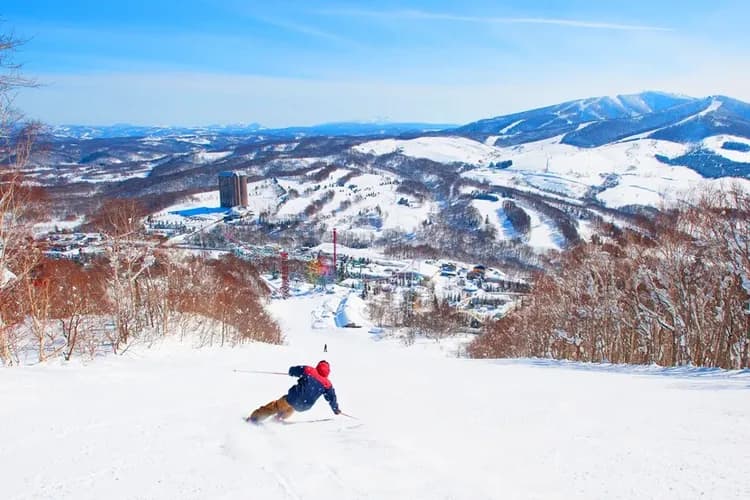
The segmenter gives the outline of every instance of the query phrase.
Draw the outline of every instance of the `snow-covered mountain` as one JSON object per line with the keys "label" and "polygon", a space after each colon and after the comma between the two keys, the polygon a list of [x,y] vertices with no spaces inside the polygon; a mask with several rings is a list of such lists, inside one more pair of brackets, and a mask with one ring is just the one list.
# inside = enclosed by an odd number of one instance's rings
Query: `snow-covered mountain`
{"label": "snow-covered mountain", "polygon": [[715,96],[700,99],[646,91],[642,94],[578,100],[525,112],[480,121],[437,134],[407,139],[392,138],[365,142],[352,148],[359,153],[377,157],[403,156],[458,166],[463,177],[484,181],[499,187],[509,187],[577,200],[591,200],[612,208],[634,205],[653,206],[679,198],[691,190],[722,183],[710,180],[728,178],[750,179],[750,105],[727,97]]}
{"label": "snow-covered mountain", "polygon": [[503,144],[515,144],[554,136],[573,131],[585,124],[603,121],[634,118],[638,116],[659,112],[693,102],[693,98],[657,92],[645,92],[640,94],[582,99],[513,114],[486,119],[464,125],[451,131],[456,134],[482,140],[492,136],[497,136],[496,140],[503,139]]}
{"label": "snow-covered mountain", "polygon": [[[582,148],[598,148],[616,143],[652,139],[676,143],[688,146],[685,153],[675,158],[655,151],[657,158],[667,164],[691,168],[703,176],[712,178],[730,176],[747,177],[750,173],[750,166],[744,161],[736,161],[731,151],[746,151],[745,142],[750,141],[750,105],[725,96],[713,96],[697,98],[654,92],[645,92],[640,94],[584,99],[510,115],[481,120],[446,132],[451,135],[462,136],[495,146],[506,147],[557,138],[559,143]],[[709,148],[702,147],[707,138],[726,137],[722,143]]]}
{"label": "snow-covered mountain", "polygon": [[519,113],[477,121],[449,131],[452,135],[460,135],[483,141],[492,138],[491,143],[503,146],[519,144],[561,135],[563,143],[584,147],[594,147],[634,137],[647,137],[685,143],[701,140],[713,135],[726,134],[750,137],[750,105],[724,96],[711,96],[703,98],[694,98],[654,92],[645,92],[640,94],[584,99]]}

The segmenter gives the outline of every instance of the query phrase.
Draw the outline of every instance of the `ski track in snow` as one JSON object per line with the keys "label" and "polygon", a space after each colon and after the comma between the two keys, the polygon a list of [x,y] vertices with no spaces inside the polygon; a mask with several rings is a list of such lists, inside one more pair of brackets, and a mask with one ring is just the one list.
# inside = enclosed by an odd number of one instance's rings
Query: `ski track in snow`
{"label": "ski track in snow", "polygon": [[[544,360],[469,360],[449,355],[455,343],[420,340],[408,348],[395,339],[369,333],[368,325],[358,329],[336,328],[336,313],[347,292],[337,289],[335,294],[313,294],[270,303],[288,339],[284,346],[254,344],[236,348],[193,348],[169,339],[153,349],[132,349],[127,355],[102,358],[86,365],[56,363],[0,371],[0,463],[4,499],[235,499],[541,499],[750,498],[745,464],[750,460],[750,372],[592,365]],[[331,362],[331,375],[342,410],[359,418],[334,417],[323,398],[310,410],[289,419],[307,425],[247,424],[241,419],[256,407],[282,395],[295,380],[291,377],[233,372],[234,369],[284,371],[293,364],[313,364],[323,357]],[[361,301],[352,295],[345,305],[347,317],[364,318]]]}

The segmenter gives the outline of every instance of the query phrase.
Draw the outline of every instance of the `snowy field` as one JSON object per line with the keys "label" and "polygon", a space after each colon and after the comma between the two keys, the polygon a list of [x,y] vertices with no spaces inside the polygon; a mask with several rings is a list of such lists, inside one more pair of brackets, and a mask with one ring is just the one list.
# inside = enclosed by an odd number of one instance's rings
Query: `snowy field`
{"label": "snowy field", "polygon": [[[729,150],[722,147],[725,142],[734,142],[747,147],[750,142],[740,137],[721,135],[707,138],[700,143],[689,145],[634,136],[622,141],[593,148],[582,148],[560,143],[562,136],[506,147],[490,146],[500,136],[492,136],[484,143],[461,137],[423,137],[407,140],[389,139],[370,141],[355,146],[353,150],[364,154],[383,155],[397,152],[406,156],[429,159],[441,163],[466,163],[475,167],[461,173],[465,177],[492,184],[576,200],[583,198],[592,187],[602,187],[597,198],[608,207],[615,208],[635,204],[656,206],[682,199],[688,192],[705,187],[721,188],[729,180],[737,181],[750,191],[750,183],[746,179],[705,179],[698,173],[686,167],[672,167],[658,160],[657,155],[673,158],[681,156],[693,148],[700,147],[738,162],[750,162],[750,152]],[[490,164],[511,160],[512,166],[503,169],[493,168]],[[604,181],[613,176],[618,178],[616,183],[607,186]]]}
{"label": "snowy field", "polygon": [[353,147],[354,151],[367,154],[382,155],[398,152],[404,155],[419,158],[423,158],[442,163],[452,163],[456,162],[476,164],[480,165],[501,159],[499,151],[494,147],[469,139],[461,137],[419,137],[414,139],[405,140],[393,139],[385,139],[366,142]]}
{"label": "snowy field", "polygon": [[472,200],[472,204],[479,212],[483,220],[487,218],[498,230],[496,239],[503,240],[521,236],[516,232],[502,207],[504,201],[511,201],[521,208],[530,216],[530,227],[529,234],[522,237],[532,249],[542,252],[552,249],[559,250],[565,245],[564,239],[552,221],[528,204],[521,201],[508,198],[499,198],[498,201],[482,200],[477,199]]}
{"label": "snowy field", "polygon": [[[455,357],[456,342],[419,341],[407,347],[398,340],[371,333],[367,325],[359,329],[336,328],[344,291],[309,295],[270,304],[286,333],[286,346],[255,344],[237,348],[192,349],[189,345],[171,342],[149,349],[134,347],[124,355],[89,362],[4,369],[0,372],[0,467],[3,499],[431,499],[750,499],[747,465],[750,461],[750,372],[587,365],[536,360],[472,360]],[[310,411],[292,416],[293,425],[270,423],[257,428],[241,420],[254,408],[282,395],[294,381],[293,377],[247,373],[233,370],[284,371],[293,364],[313,364],[324,358],[330,362],[341,409],[359,418],[334,417],[323,399]],[[361,318],[361,310],[346,313]]]}
{"label": "snowy field", "polygon": [[[418,229],[421,225],[437,207],[434,203],[418,201],[411,196],[397,191],[400,183],[397,177],[382,171],[371,173],[357,173],[346,181],[344,186],[338,186],[338,182],[343,176],[351,173],[350,169],[335,169],[328,177],[321,181],[312,181],[307,178],[280,178],[278,183],[288,190],[293,189],[299,193],[297,197],[284,202],[275,214],[279,219],[292,218],[306,218],[305,209],[314,202],[322,199],[326,191],[330,190],[334,197],[322,205],[316,216],[325,219],[328,227],[337,227],[342,233],[346,232],[375,235],[389,229],[410,233]],[[362,221],[363,214],[376,222],[374,227]],[[249,196],[250,203],[253,204],[253,196]],[[399,203],[403,199],[407,204]]]}

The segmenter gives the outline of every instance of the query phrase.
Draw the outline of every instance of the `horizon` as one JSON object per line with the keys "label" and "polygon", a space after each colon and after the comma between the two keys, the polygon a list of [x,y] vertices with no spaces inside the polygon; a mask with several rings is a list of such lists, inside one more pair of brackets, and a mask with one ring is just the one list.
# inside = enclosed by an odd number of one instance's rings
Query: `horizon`
{"label": "horizon", "polygon": [[[414,120],[396,121],[364,120],[357,121],[351,120],[349,121],[331,121],[308,124],[309,125],[289,124],[275,127],[256,122],[241,122],[177,124],[153,123],[146,124],[125,122],[117,122],[100,124],[82,123],[69,123],[49,124],[56,127],[88,127],[97,128],[124,127],[129,126],[141,128],[180,128],[223,127],[256,127],[260,130],[279,130],[299,128],[312,128],[339,125],[382,125],[386,126],[401,125],[416,125],[440,127],[445,127],[439,130],[455,127],[459,127],[475,122],[449,123],[423,122]],[[720,97],[738,100],[733,96],[718,94],[711,94],[698,96],[675,93],[659,90],[648,89],[632,94],[624,94],[593,96],[582,97],[570,100],[532,108],[511,111],[502,115],[496,115],[484,117],[477,120],[491,119],[514,114],[534,111],[545,107],[592,99],[616,98],[625,96],[652,93],[698,100]]]}
{"label": "horizon", "polygon": [[100,124],[80,123],[60,123],[51,125],[62,127],[68,126],[95,127],[114,127],[123,126],[163,128],[189,128],[212,127],[230,127],[234,126],[249,127],[257,127],[261,130],[279,130],[289,128],[310,128],[334,125],[345,125],[349,124],[358,125],[407,125],[411,124],[433,126],[442,126],[451,127],[463,125],[459,123],[444,123],[409,121],[381,121],[373,120],[367,121],[363,120],[361,121],[333,121],[314,123],[307,125],[290,124],[277,127],[266,126],[265,124],[253,121],[243,122],[203,123],[170,124],[160,123],[151,123],[147,124],[124,122],[117,122]]}
{"label": "horizon", "polygon": [[267,128],[302,127],[341,122],[459,124],[584,98],[640,93],[649,90],[700,97],[720,94],[750,102],[750,71],[741,65],[750,43],[741,21],[750,14],[750,5],[732,0],[706,5],[700,1],[648,3],[642,0],[620,5],[594,5],[578,0],[552,0],[541,6],[529,6],[517,0],[498,4],[483,0],[459,7],[446,0],[410,0],[405,4],[387,0],[374,9],[365,2],[328,2],[321,7],[294,0],[280,6],[232,1],[131,2],[126,12],[114,5],[91,6],[79,0],[61,5],[51,0],[9,0],[0,11],[1,29],[27,41],[15,56],[27,76],[36,78],[43,86],[19,91],[16,103],[29,117],[54,125],[110,126],[114,125],[196,127],[212,124],[260,123]]}

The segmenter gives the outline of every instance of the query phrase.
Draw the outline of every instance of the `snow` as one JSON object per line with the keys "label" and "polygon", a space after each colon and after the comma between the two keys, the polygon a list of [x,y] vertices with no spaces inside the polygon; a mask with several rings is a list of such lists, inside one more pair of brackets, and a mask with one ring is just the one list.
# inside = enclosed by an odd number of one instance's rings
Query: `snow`
{"label": "snow", "polygon": [[266,150],[270,150],[278,152],[286,152],[293,151],[299,144],[299,142],[293,142],[291,143],[284,143],[266,146],[264,149]]}
{"label": "snow", "polygon": [[[133,178],[143,178],[148,176],[154,168],[174,158],[191,158],[198,163],[203,162],[200,151],[192,156],[185,154],[178,154],[174,155],[140,151],[117,151],[116,153],[110,152],[105,156],[88,163],[84,163],[61,161],[56,164],[55,168],[39,165],[27,165],[27,176],[40,180],[43,184],[58,183],[64,180],[69,183],[80,182],[95,184],[121,181]],[[207,153],[209,159],[218,153]],[[117,157],[110,156],[117,153]]]}
{"label": "snow", "polygon": [[[47,498],[61,499],[136,498],[163,499],[247,498],[278,499],[384,498],[675,499],[712,498],[725,500],[750,498],[745,468],[750,427],[750,373],[714,370],[642,368],[535,360],[470,360],[452,356],[458,342],[418,341],[409,347],[377,328],[337,328],[335,315],[347,293],[339,289],[335,294],[309,294],[270,303],[288,339],[285,346],[253,344],[238,348],[196,348],[168,341],[151,349],[133,348],[123,356],[101,358],[91,363],[49,364],[3,370],[0,380],[0,465],[3,472],[3,498],[16,499]],[[291,377],[237,372],[232,370],[284,371],[293,364],[313,364],[325,357],[332,365],[331,375],[342,411],[358,417],[285,426],[271,422],[256,428],[240,419],[256,407],[282,395],[294,381]],[[322,398],[309,412],[294,415],[290,421],[303,422],[334,417]]]}
{"label": "snow", "polygon": [[486,219],[497,229],[497,239],[501,240],[511,239],[519,236],[506,216],[502,207],[502,199],[497,202],[488,200],[472,199],[472,205],[477,209],[481,216],[483,221]]}
{"label": "snow", "polygon": [[502,206],[504,201],[509,200],[516,204],[528,214],[530,219],[530,230],[525,242],[536,251],[543,252],[551,249],[558,250],[562,248],[565,242],[559,231],[548,218],[524,202],[519,200],[499,197],[498,201],[481,200],[477,199],[472,200],[472,204],[479,212],[483,221],[488,218],[490,223],[497,229],[497,239],[502,240],[515,238],[519,236],[505,215]]}
{"label": "snow", "polygon": [[557,194],[564,197],[577,198],[583,197],[592,185],[574,178],[567,178],[553,174],[543,173],[536,174],[532,173],[528,173],[523,176],[523,183],[540,191],[551,194]]}
{"label": "snow", "polygon": [[547,217],[536,210],[523,201],[515,200],[515,203],[527,213],[530,219],[530,230],[527,243],[534,251],[541,252],[552,249],[558,250],[562,248],[565,242],[563,237],[560,232]]}
{"label": "snow", "polygon": [[361,327],[368,324],[365,302],[355,294],[351,293],[342,299],[336,311],[335,323],[337,327]]}
{"label": "snow", "polygon": [[219,160],[231,155],[234,151],[218,151],[210,152],[205,150],[201,150],[193,155],[194,161],[197,163],[211,163]]}
{"label": "snow", "polygon": [[317,200],[321,198],[324,193],[318,192],[311,196],[300,196],[300,197],[287,200],[283,203],[277,213],[278,217],[282,218],[301,215],[307,207]]}
{"label": "snow", "polygon": [[591,242],[593,235],[598,233],[591,222],[587,220],[578,220],[578,228],[577,228],[580,238],[584,241]]}
{"label": "snow", "polygon": [[462,137],[420,137],[411,140],[388,139],[365,142],[353,147],[355,151],[366,154],[383,155],[398,152],[404,155],[417,158],[423,158],[442,163],[450,163],[459,162],[473,164],[485,164],[498,160],[500,156],[498,149],[483,143]]}
{"label": "snow", "polygon": [[85,221],[84,217],[79,215],[72,220],[53,219],[49,221],[41,222],[34,224],[33,229],[33,233],[35,237],[40,237],[49,233],[67,230],[73,230],[79,226]]}
{"label": "snow", "polygon": [[666,198],[673,200],[678,198],[677,194],[669,197],[666,191],[667,187],[660,183],[658,179],[654,179],[655,184],[649,185],[631,177],[630,179],[624,178],[625,182],[598,195],[598,198],[606,205],[610,207],[621,207],[626,205],[635,204],[658,207],[662,206]]}
{"label": "snow", "polygon": [[742,137],[727,135],[718,135],[705,138],[700,145],[705,149],[709,150],[730,160],[741,163],[750,163],[750,151],[736,151],[722,148],[725,142],[732,142],[746,145],[746,146],[750,147],[750,140]]}
{"label": "snow", "polygon": [[[220,206],[219,190],[190,195],[185,200],[170,206],[159,212],[152,214],[151,223],[157,223],[172,224],[178,226],[183,226],[190,231],[196,231],[207,228],[218,223],[229,213],[230,209]],[[173,244],[180,243],[186,240],[192,233],[185,233],[174,236],[169,240]]]}
{"label": "snow", "polygon": [[248,209],[256,214],[273,211],[279,203],[279,193],[272,181],[264,180],[248,183]]}
{"label": "snow", "polygon": [[712,99],[708,106],[704,109],[697,113],[674,123],[674,124],[668,126],[671,127],[676,126],[700,117],[705,116],[716,111],[721,107],[723,103],[718,99]]}
{"label": "snow", "polygon": [[526,120],[524,119],[520,119],[510,124],[499,131],[498,133],[502,135],[505,135],[511,130],[524,121]]}
{"label": "snow", "polygon": [[[342,178],[351,172],[352,170],[339,168],[332,171],[324,180],[324,182],[332,183],[336,183]],[[310,175],[311,173],[307,174]]]}
{"label": "snow", "polygon": [[102,183],[117,182],[133,178],[143,178],[147,177],[153,168],[153,164],[145,164],[142,168],[130,167],[126,169],[110,172],[111,166],[107,166],[89,165],[77,167],[71,172],[63,173],[61,177],[64,177],[68,183],[73,183],[82,182],[95,184]]}
{"label": "snow", "polygon": [[163,222],[182,223],[186,223],[185,218],[201,219],[208,221],[215,221],[220,219],[227,213],[227,209],[220,206],[219,190],[190,195],[186,200],[170,206],[163,210],[153,215],[154,220],[158,220]]}
{"label": "snow", "polygon": [[[338,169],[322,182],[314,182],[304,178],[287,178],[279,179],[279,183],[287,189],[294,188],[301,196],[285,202],[275,215],[281,218],[289,218],[302,217],[305,208],[329,190],[333,190],[334,196],[331,201],[322,206],[318,215],[324,218],[327,225],[354,234],[368,235],[390,229],[409,233],[417,229],[437,206],[431,202],[419,202],[408,195],[396,192],[400,182],[397,177],[382,171],[363,174],[359,173],[347,181],[345,186],[338,186],[337,182],[351,170],[345,169]],[[379,208],[379,227],[363,226],[360,222],[360,214],[375,215]],[[341,204],[346,201],[352,203],[348,208],[341,210]],[[408,205],[398,204],[402,198],[407,201]],[[311,190],[316,186],[321,188],[316,191]]]}
{"label": "snow", "polygon": [[189,143],[191,144],[207,146],[211,144],[211,139],[207,137],[203,137],[195,135],[196,136],[190,135],[184,135],[180,136],[175,136],[174,140],[181,142]]}
{"label": "snow", "polygon": [[[714,184],[714,180],[705,179],[690,168],[669,166],[656,159],[657,153],[672,158],[686,153],[691,146],[651,139],[645,139],[609,144],[595,148],[580,148],[560,143],[558,137],[550,139],[504,148],[496,148],[502,156],[501,160],[512,160],[512,165],[504,170],[481,167],[462,173],[467,177],[486,181],[496,185],[502,185],[569,198],[580,199],[593,187],[605,187],[596,197],[608,206],[614,208],[635,204],[657,206],[675,201],[689,191]],[[603,185],[610,174],[617,176],[617,184],[609,187]]]}
{"label": "snow", "polygon": [[713,99],[710,104],[706,109],[699,113],[700,116],[704,116],[713,112],[717,111],[722,105],[723,104],[721,100],[717,99]]}
{"label": "snow", "polygon": [[16,278],[15,274],[5,267],[1,267],[0,270],[0,288],[4,287],[5,285],[9,283]]}
{"label": "snow", "polygon": [[[383,260],[389,259],[376,249],[364,248],[350,248],[338,243],[338,251],[343,255],[347,255],[352,258],[367,258]],[[333,255],[333,242],[326,242],[311,248],[313,252],[322,252]],[[389,261],[390,265],[397,266],[399,262],[393,261]]]}

